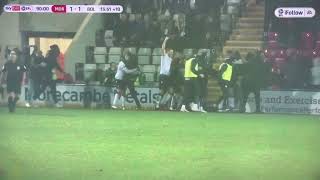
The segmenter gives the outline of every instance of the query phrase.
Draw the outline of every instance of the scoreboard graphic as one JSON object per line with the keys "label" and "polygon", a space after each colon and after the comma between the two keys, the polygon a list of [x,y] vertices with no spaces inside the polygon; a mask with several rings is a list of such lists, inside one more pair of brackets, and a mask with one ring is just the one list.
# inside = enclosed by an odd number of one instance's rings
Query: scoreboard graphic
{"label": "scoreboard graphic", "polygon": [[3,9],[4,9],[4,12],[13,13],[51,13],[58,14],[77,13],[122,13],[123,11],[123,7],[119,5],[25,5],[15,4],[11,4],[9,5],[5,5]]}

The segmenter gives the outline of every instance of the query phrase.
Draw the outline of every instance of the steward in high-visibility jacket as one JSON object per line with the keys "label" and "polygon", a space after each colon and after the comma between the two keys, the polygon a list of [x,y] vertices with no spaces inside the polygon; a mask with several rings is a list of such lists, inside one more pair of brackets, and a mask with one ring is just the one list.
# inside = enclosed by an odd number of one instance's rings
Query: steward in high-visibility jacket
{"label": "steward in high-visibility jacket", "polygon": [[228,63],[222,63],[219,68],[219,71],[221,75],[221,80],[229,82],[231,82],[233,73],[233,66]]}
{"label": "steward in high-visibility jacket", "polygon": [[220,86],[223,93],[223,98],[222,96],[223,104],[223,109],[221,110],[228,110],[230,109],[229,102],[229,91],[232,90],[232,85],[233,67],[231,63],[232,61],[229,57],[225,62],[221,64],[219,68]]}
{"label": "steward in high-visibility jacket", "polygon": [[188,107],[190,103],[193,103],[193,105],[191,105],[191,110],[196,111],[198,110],[196,106],[196,102],[197,104],[199,100],[199,83],[198,78],[199,76],[203,76],[200,72],[201,68],[198,64],[198,59],[195,55],[195,57],[188,59],[185,62],[185,66],[184,79],[185,77],[184,86],[184,97],[183,104],[181,108],[181,111],[185,112],[189,112]]}

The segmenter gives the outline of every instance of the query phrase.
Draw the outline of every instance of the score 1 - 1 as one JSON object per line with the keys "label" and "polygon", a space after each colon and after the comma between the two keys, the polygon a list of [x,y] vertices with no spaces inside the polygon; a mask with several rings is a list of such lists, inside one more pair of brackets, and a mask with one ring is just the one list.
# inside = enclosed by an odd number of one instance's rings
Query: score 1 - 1
{"label": "score 1 - 1", "polygon": [[67,13],[80,13],[84,11],[85,10],[83,10],[81,5],[67,5]]}

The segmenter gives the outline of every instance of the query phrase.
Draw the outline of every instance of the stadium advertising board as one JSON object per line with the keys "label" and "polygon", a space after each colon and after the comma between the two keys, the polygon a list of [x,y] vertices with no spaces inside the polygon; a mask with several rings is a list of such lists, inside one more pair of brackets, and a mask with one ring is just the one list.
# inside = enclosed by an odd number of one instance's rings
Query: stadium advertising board
{"label": "stadium advertising board", "polygon": [[[61,104],[65,105],[80,106],[84,105],[85,101],[89,101],[92,105],[99,104],[103,104],[111,100],[112,102],[115,92],[115,88],[109,88],[102,86],[87,86],[79,84],[80,85],[57,85],[57,89],[56,96],[57,94],[57,99]],[[136,88],[138,98],[143,107],[153,107],[156,100],[159,95],[159,88]],[[39,100],[36,101],[35,104],[41,105],[52,102],[52,97],[49,90],[48,90],[40,96]],[[30,93],[30,90],[28,86],[23,86],[21,92],[21,97],[19,103],[21,105],[25,104],[29,99],[28,93]],[[134,100],[128,92],[128,97],[126,100],[126,105],[128,106],[135,105]],[[2,98],[2,103],[6,103],[6,98]]]}
{"label": "stadium advertising board", "polygon": [[[265,113],[286,113],[309,114],[320,114],[320,92],[294,91],[261,91],[261,111]],[[57,98],[59,102],[65,106],[76,106],[80,107],[84,105],[85,101],[89,101],[93,105],[104,104],[113,100],[115,92],[115,88],[107,88],[103,86],[86,86],[82,84],[77,85],[57,85]],[[135,88],[138,94],[138,98],[143,107],[149,108],[153,107],[159,94],[159,88]],[[40,99],[33,103],[43,105],[52,102],[52,98],[49,91],[47,91],[40,96]],[[19,103],[20,105],[24,105],[28,101],[30,90],[28,86],[23,86]],[[251,93],[246,106],[247,112],[255,112],[254,97]],[[135,106],[133,98],[129,94],[126,103],[126,107]],[[6,94],[0,101],[3,105],[7,102]]]}
{"label": "stadium advertising board", "polygon": [[318,92],[296,91],[261,91],[261,111],[267,113],[287,113],[308,114],[320,114],[320,93]]}

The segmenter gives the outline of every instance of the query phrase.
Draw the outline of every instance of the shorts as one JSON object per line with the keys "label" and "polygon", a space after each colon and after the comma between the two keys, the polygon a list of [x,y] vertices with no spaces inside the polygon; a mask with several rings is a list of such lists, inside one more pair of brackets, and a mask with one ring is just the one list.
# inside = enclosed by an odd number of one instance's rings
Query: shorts
{"label": "shorts", "polygon": [[126,90],[126,81],[122,80],[116,80],[116,86],[119,90],[124,91]]}
{"label": "shorts", "polygon": [[169,76],[167,75],[162,75],[162,73],[159,77],[159,89],[165,91],[167,91],[171,86],[171,80]]}
{"label": "shorts", "polygon": [[16,94],[20,94],[21,92],[21,83],[19,82],[12,82],[8,81],[7,84],[7,93],[11,93],[12,92]]}

